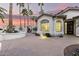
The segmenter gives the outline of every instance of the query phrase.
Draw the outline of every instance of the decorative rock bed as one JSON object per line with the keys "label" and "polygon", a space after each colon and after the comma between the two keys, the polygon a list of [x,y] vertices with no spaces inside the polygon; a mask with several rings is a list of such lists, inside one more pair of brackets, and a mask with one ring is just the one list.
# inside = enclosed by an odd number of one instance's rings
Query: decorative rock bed
{"label": "decorative rock bed", "polygon": [[67,56],[79,56],[79,44],[73,44],[75,45],[71,45],[65,48],[64,51],[64,55]]}

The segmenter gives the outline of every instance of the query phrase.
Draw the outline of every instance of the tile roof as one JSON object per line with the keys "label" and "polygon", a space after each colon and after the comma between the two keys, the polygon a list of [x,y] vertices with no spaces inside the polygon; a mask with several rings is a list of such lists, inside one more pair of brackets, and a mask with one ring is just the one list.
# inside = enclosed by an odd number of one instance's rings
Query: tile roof
{"label": "tile roof", "polygon": [[79,7],[75,6],[76,7],[68,7],[62,10],[58,10],[50,11],[46,11],[47,14],[55,15],[59,15],[69,10],[78,10],[79,12]]}

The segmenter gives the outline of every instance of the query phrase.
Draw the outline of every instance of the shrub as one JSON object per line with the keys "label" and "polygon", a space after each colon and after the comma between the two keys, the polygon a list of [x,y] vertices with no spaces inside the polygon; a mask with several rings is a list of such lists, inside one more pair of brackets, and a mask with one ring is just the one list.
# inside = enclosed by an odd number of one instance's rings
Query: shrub
{"label": "shrub", "polygon": [[1,27],[0,30],[3,30]]}
{"label": "shrub", "polygon": [[46,33],[44,34],[48,37],[50,37],[52,36],[48,33]]}
{"label": "shrub", "polygon": [[40,34],[36,33],[35,34],[36,36],[40,36]]}
{"label": "shrub", "polygon": [[37,27],[34,27],[33,30],[36,31],[37,31]]}
{"label": "shrub", "polygon": [[17,33],[19,31],[15,30],[14,29],[14,33]]}
{"label": "shrub", "polygon": [[61,35],[60,33],[59,37],[63,37],[62,33]]}

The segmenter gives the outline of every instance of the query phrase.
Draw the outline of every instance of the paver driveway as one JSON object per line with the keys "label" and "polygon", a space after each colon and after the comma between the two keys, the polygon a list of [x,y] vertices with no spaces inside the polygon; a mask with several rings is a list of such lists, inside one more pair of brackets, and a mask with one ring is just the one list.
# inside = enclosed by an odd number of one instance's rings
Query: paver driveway
{"label": "paver driveway", "polygon": [[63,38],[55,37],[48,38],[48,40],[40,40],[40,37],[38,36],[36,36],[32,34],[28,34],[26,37],[18,39],[9,40],[5,41],[1,41],[2,45],[2,50],[0,51],[0,55],[7,56],[62,56],[65,54],[63,52],[65,47],[70,45],[73,44],[79,44],[79,37],[71,36],[66,36],[66,34]]}

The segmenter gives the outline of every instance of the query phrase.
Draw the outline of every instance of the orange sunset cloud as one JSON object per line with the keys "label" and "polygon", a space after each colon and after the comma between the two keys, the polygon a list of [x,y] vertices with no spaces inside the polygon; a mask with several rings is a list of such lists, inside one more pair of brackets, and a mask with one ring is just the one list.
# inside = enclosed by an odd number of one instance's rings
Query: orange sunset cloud
{"label": "orange sunset cloud", "polygon": [[[8,25],[8,19],[4,19],[4,24],[0,18],[0,27],[5,26],[3,25]],[[13,25],[18,26],[20,26],[20,20],[18,19],[13,19]],[[37,23],[33,20],[31,19],[30,19],[30,25],[33,26]],[[24,24],[24,19],[21,19],[21,23],[23,27]],[[27,26],[27,22],[28,22],[26,19],[26,24]]]}

